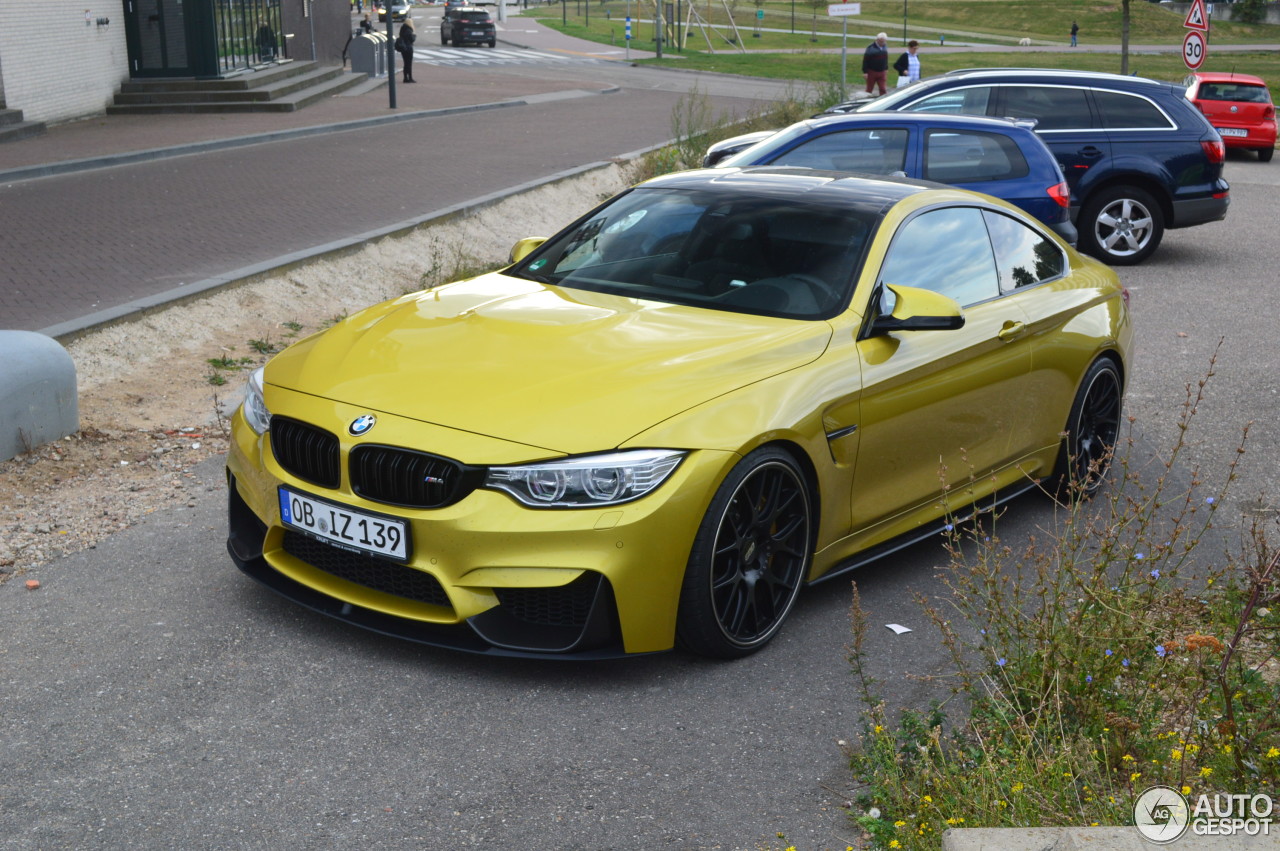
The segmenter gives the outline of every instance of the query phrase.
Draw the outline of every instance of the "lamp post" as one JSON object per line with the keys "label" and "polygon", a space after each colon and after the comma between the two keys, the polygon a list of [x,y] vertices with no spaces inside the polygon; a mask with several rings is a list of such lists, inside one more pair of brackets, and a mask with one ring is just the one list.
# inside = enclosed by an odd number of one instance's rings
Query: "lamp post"
{"label": "lamp post", "polygon": [[904,8],[903,15],[903,44],[905,45],[907,41],[907,26],[908,4],[908,0],[904,0],[903,4]]}

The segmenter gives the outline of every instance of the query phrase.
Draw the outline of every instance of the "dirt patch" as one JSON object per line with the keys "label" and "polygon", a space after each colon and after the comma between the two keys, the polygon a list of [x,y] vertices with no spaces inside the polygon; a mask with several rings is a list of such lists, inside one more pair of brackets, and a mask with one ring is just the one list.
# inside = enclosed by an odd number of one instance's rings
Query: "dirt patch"
{"label": "dirt patch", "polygon": [[78,371],[81,431],[0,464],[0,583],[65,554],[79,551],[161,509],[194,504],[205,488],[196,482],[192,469],[204,459],[227,452],[227,416],[238,405],[247,372],[266,361],[270,353],[365,306],[503,263],[513,242],[523,236],[544,235],[627,186],[627,168],[616,165],[514,196],[470,215],[418,228],[406,235],[378,240],[343,256],[327,258],[89,334],[67,346]]}

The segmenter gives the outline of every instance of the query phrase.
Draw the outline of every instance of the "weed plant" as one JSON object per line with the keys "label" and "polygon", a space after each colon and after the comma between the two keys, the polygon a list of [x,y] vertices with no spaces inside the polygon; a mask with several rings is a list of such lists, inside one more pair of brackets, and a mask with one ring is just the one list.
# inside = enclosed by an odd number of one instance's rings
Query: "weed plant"
{"label": "weed plant", "polygon": [[[1224,484],[1208,494],[1198,472],[1179,480],[1187,436],[1209,376],[1189,389],[1179,420],[1179,439],[1152,474],[1133,467],[1131,436],[1113,466],[1111,485],[1091,501],[1070,490],[1056,500],[1055,517],[1043,534],[1016,548],[999,539],[999,515],[990,511],[948,533],[949,562],[940,599],[916,598],[947,648],[953,693],[944,703],[895,715],[876,697],[863,649],[868,624],[855,587],[852,610],[853,639],[848,656],[866,712],[864,730],[847,751],[854,775],[863,785],[855,817],[879,848],[935,848],[948,827],[1132,825],[1132,802],[1144,789],[1159,784],[1181,790],[1193,803],[1199,794],[1273,793],[1280,778],[1280,687],[1276,659],[1279,551],[1270,543],[1276,531],[1257,521],[1244,531],[1242,543],[1215,555],[1215,522],[1241,455],[1231,460]],[[1237,449],[1243,454],[1247,427]]]}

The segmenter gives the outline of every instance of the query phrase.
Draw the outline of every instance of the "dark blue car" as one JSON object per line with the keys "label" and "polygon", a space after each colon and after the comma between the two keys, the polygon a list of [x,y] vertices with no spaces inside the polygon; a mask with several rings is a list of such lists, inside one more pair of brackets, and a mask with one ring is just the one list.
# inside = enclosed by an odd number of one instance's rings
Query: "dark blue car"
{"label": "dark blue car", "polygon": [[1029,127],[1009,121],[978,117],[900,113],[871,115],[820,115],[776,132],[749,134],[711,146],[703,165],[744,167],[754,165],[791,166],[879,175],[900,174],[988,194],[1010,202],[1045,223],[1071,245],[1076,243],[1076,231],[1068,215],[1068,186],[1051,152]]}
{"label": "dark blue car", "polygon": [[865,104],[834,109],[855,108],[858,115],[905,111],[930,114],[935,119],[946,113],[1035,120],[1035,131],[1055,155],[1070,185],[1072,217],[1079,230],[1079,249],[1115,266],[1141,263],[1155,251],[1166,229],[1192,226],[1224,219],[1229,203],[1229,187],[1223,176],[1225,148],[1217,130],[1185,99],[1183,87],[1144,78],[1092,72],[1009,68],[958,70],[900,89]]}

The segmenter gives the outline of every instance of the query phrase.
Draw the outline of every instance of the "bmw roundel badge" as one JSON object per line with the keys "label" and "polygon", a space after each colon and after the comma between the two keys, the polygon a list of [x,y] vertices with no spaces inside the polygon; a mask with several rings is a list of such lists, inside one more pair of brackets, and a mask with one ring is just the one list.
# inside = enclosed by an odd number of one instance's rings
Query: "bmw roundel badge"
{"label": "bmw roundel badge", "polygon": [[354,436],[362,436],[372,429],[376,422],[375,416],[371,414],[365,414],[355,419],[349,426],[349,433]]}

